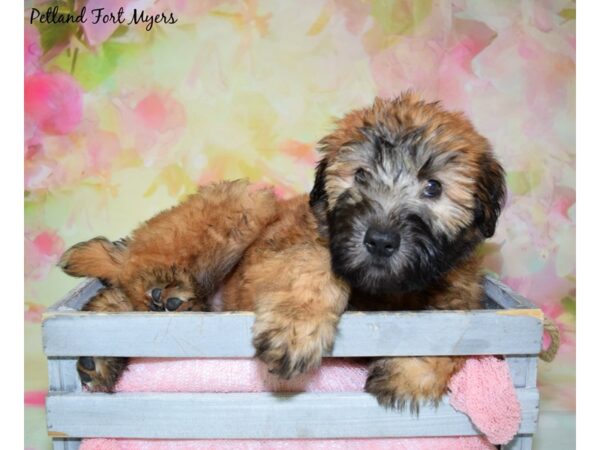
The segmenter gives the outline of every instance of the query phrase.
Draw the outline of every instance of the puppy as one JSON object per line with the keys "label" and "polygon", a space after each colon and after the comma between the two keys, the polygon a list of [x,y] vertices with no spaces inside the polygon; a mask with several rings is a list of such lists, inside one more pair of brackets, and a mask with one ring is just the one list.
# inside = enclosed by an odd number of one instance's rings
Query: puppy
{"label": "puppy", "polygon": [[[208,299],[214,294],[248,247],[277,216],[278,205],[272,191],[252,189],[247,182],[235,181],[218,183],[202,187],[184,202],[157,215],[143,224],[128,237],[114,243],[101,236],[75,245],[62,254],[59,265],[67,274],[79,277],[96,277],[106,285],[84,306],[83,311],[112,312],[139,311],[208,311]],[[124,358],[103,358],[81,357],[77,366],[81,379],[91,390],[111,392],[127,364]]]}
{"label": "puppy", "polygon": [[[339,122],[336,130],[320,142],[322,154],[310,203],[322,234],[328,238],[333,271],[352,287],[350,305],[352,309],[377,310],[468,309],[479,308],[483,293],[479,259],[473,252],[483,240],[492,236],[505,199],[504,171],[493,155],[490,145],[462,114],[446,112],[436,103],[425,103],[410,93],[392,101],[376,100],[372,107],[350,113]],[[407,402],[415,409],[422,400],[437,402],[445,392],[450,378],[462,365],[464,358],[448,357],[407,358],[380,358],[371,364],[366,390],[374,394],[382,405],[401,407]]]}
{"label": "puppy", "polygon": [[[479,309],[483,293],[479,259],[473,252],[484,239],[492,236],[505,199],[504,171],[493,155],[490,145],[462,114],[444,111],[437,103],[426,103],[409,93],[393,100],[376,100],[372,107],[351,112],[338,122],[335,131],[320,141],[321,158],[309,202],[311,214],[307,214],[303,202],[288,211],[285,226],[280,222],[248,248],[236,272],[226,285],[226,303],[232,310],[241,305],[255,310],[254,341],[258,357],[268,364],[270,371],[287,378],[318,366],[323,354],[331,350],[340,313],[346,309],[371,310]],[[446,391],[449,380],[465,361],[463,357],[378,358],[371,363],[366,389],[384,406],[401,408],[407,403],[414,411],[422,401],[437,403]],[[324,264],[323,245],[328,249],[328,264]],[[292,243],[289,237],[304,235]]]}
{"label": "puppy", "polygon": [[[153,236],[156,225],[153,218],[126,242],[127,252],[140,248],[135,258],[110,257],[129,280],[111,278],[102,270],[90,271],[88,247],[96,245],[94,240],[79,244],[67,252],[61,263],[69,274],[107,279],[119,297],[136,305],[135,309],[152,309],[153,297],[170,297],[163,291],[171,287],[151,278],[159,261],[188,276],[176,295],[187,296],[201,288],[193,297],[203,299],[222,281],[224,310],[254,310],[256,317],[252,335],[257,355],[275,373],[285,379],[315,368],[332,348],[340,315],[347,309],[375,310],[478,309],[482,295],[480,263],[474,253],[477,245],[492,234],[505,197],[504,171],[494,157],[488,141],[477,133],[464,115],[444,111],[437,103],[426,103],[410,93],[393,100],[377,99],[371,107],[351,112],[339,121],[335,130],[320,141],[321,158],[311,194],[278,203],[271,198],[265,214],[254,220],[254,207],[244,202],[243,214],[256,224],[230,252],[231,241],[225,239],[211,247],[202,241],[212,226],[221,229],[221,218],[198,213],[192,227],[173,228],[179,209],[194,211],[196,206],[187,203],[161,214],[162,236],[177,235],[177,239],[164,237],[149,253],[135,242]],[[401,408],[407,403],[415,410],[421,401],[439,402],[452,375],[461,367],[464,359],[459,357],[379,358],[371,363],[366,390],[374,394],[382,405]],[[113,364],[115,375],[108,379],[101,373],[102,360],[89,358],[79,362],[80,371],[96,389],[110,391],[125,366],[121,359]],[[212,186],[197,195],[199,204],[211,203]],[[237,194],[221,200],[222,209],[238,203]],[[201,261],[222,270],[205,270],[189,261]],[[189,241],[195,243],[183,252],[190,258],[182,261],[178,256]],[[133,293],[127,284],[139,285],[138,277],[146,281]],[[105,244],[98,252],[116,250]],[[162,252],[166,241],[173,246]],[[227,264],[220,258],[230,254]]]}

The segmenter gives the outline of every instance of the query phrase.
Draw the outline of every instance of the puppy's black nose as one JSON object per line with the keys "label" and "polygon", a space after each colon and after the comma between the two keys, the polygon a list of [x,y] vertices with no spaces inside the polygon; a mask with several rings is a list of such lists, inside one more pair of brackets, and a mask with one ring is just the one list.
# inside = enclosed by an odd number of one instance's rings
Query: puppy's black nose
{"label": "puppy's black nose", "polygon": [[398,250],[400,243],[400,236],[398,233],[391,231],[381,231],[370,227],[365,234],[364,244],[369,252],[370,253],[376,256],[385,257],[389,257]]}

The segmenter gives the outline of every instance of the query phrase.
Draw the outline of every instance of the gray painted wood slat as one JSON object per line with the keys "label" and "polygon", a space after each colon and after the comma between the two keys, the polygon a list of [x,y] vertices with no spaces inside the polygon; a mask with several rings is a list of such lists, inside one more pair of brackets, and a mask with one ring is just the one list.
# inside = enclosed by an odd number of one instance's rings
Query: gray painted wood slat
{"label": "gray painted wood slat", "polygon": [[[76,358],[59,358],[48,358],[48,368],[49,390],[50,396],[54,392],[58,391],[75,392],[82,392],[81,382],[76,370]],[[80,445],[81,440],[72,438],[69,439],[55,438],[52,441],[52,450],[78,450]]]}
{"label": "gray painted wood slat", "polygon": [[508,444],[501,447],[502,450],[532,450],[533,446],[533,434],[519,434]]}
{"label": "gray painted wood slat", "polygon": [[49,308],[47,310],[53,312],[62,311],[79,311],[102,286],[102,283],[96,279],[86,279],[79,284],[65,295],[63,298]]}
{"label": "gray painted wood slat", "polygon": [[[47,313],[43,322],[44,351],[47,356],[143,356],[166,357],[250,357],[254,355],[251,331],[254,315],[250,313],[162,313]],[[496,354],[537,354],[541,348],[542,320],[529,310],[515,311],[456,311],[437,311],[372,313],[350,312],[342,315],[332,357],[363,356],[467,355]]]}
{"label": "gray painted wood slat", "polygon": [[[512,380],[515,387],[522,387],[532,389],[536,389],[537,366],[538,355],[525,355],[523,356],[510,356],[506,358],[510,368]],[[512,441],[505,445],[501,446],[501,450],[532,450],[533,446],[533,431],[529,434],[517,434]],[[535,427],[537,430],[537,425],[539,410],[535,415]]]}
{"label": "gray painted wood slat", "polygon": [[484,288],[487,295],[502,308],[507,309],[517,308],[518,309],[535,309],[539,308],[524,297],[510,289],[510,288],[502,283],[498,280],[487,275],[484,279]]}
{"label": "gray painted wood slat", "polygon": [[507,356],[506,359],[509,365],[512,380],[515,387],[519,387],[536,388],[537,369],[537,364],[538,356],[534,354],[530,355],[516,356]]}
{"label": "gray painted wood slat", "polygon": [[[161,438],[306,437],[432,436],[475,433],[470,421],[444,402],[438,409],[423,407],[419,417],[382,409],[369,394],[296,394],[289,396],[270,394],[123,394],[110,395],[82,393],[74,365],[76,356],[249,357],[255,353],[251,345],[251,327],[255,316],[249,313],[184,314],[130,313],[106,314],[78,312],[102,285],[96,280],[86,280],[50,309],[43,322],[44,347],[49,360],[50,393],[47,404],[49,433],[53,436],[54,450],[77,450],[80,440],[68,436],[151,437]],[[506,354],[514,382],[522,404],[524,418],[519,435],[503,449],[530,450],[537,420],[539,399],[535,384],[537,357],[541,344],[543,317],[540,310],[496,280],[488,277],[485,282],[487,310],[467,312],[457,311],[373,313],[346,313],[342,318],[333,356],[381,356],[467,354]]]}
{"label": "gray painted wood slat", "polygon": [[52,450],[78,450],[81,443],[81,439],[70,439],[54,438],[52,444],[53,445]]}
{"label": "gray painted wood slat", "polygon": [[[199,439],[206,438],[313,438],[431,436],[473,435],[478,433],[467,416],[454,410],[445,398],[438,408],[423,405],[418,416],[406,411],[401,412],[380,407],[374,397],[365,393],[310,393],[288,394],[257,393],[221,394],[146,393],[108,394],[68,393],[50,395],[47,401],[47,417],[49,434],[64,437],[110,437]],[[519,433],[534,433],[537,419],[538,392],[534,389],[520,389],[516,392],[521,403],[523,418]]]}
{"label": "gray painted wood slat", "polygon": [[[516,293],[496,279],[489,276],[484,276],[484,287],[487,294],[483,300],[484,307],[488,309],[509,308],[538,308],[523,297]],[[80,310],[89,300],[103,285],[98,279],[86,279],[66,294],[62,299],[49,308],[49,311],[73,311]]]}
{"label": "gray painted wood slat", "polygon": [[56,391],[81,392],[81,383],[76,368],[77,358],[48,358],[48,369],[49,391]]}

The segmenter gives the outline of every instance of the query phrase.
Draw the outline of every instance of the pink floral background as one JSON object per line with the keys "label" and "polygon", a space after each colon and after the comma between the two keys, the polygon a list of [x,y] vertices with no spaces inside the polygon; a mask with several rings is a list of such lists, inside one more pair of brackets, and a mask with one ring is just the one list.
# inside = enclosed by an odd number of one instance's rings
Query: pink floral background
{"label": "pink floral background", "polygon": [[[333,118],[353,108],[369,104],[375,96],[393,96],[411,87],[451,108],[465,111],[483,135],[489,137],[508,173],[509,198],[496,235],[484,248],[487,267],[505,282],[540,306],[560,327],[563,341],[557,359],[551,364],[540,362],[539,378],[543,410],[575,410],[575,3],[555,0],[501,2],[490,0],[405,1],[315,0],[299,2],[192,0],[91,0],[87,2],[25,2],[25,241],[26,447],[37,450],[51,448],[45,430],[43,405],[47,384],[46,366],[41,347],[40,315],[78,281],[65,276],[55,266],[60,253],[74,243],[100,234],[116,240],[153,214],[179,201],[201,182],[242,177],[276,184],[283,196],[310,189],[316,157],[314,145],[331,127]],[[41,9],[58,3],[61,11],[78,10],[84,4],[96,8],[173,12],[179,21],[173,25],[157,24],[148,32],[143,25],[29,24],[30,7]]]}

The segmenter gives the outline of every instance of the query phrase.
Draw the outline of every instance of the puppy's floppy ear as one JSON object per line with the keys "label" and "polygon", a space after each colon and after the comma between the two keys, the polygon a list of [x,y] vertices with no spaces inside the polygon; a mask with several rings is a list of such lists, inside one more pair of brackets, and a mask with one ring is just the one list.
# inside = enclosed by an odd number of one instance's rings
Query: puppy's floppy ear
{"label": "puppy's floppy ear", "polygon": [[327,226],[328,197],[325,188],[326,181],[325,180],[325,171],[329,162],[325,156],[319,162],[316,169],[314,185],[310,193],[310,197],[309,204],[313,212],[319,223],[319,232],[326,232]]}
{"label": "puppy's floppy ear", "polygon": [[127,251],[127,244],[125,240],[112,242],[103,237],[97,237],[93,239],[76,244],[67,250],[62,256],[58,264],[64,272],[71,276],[80,277],[92,277],[101,279],[104,282],[114,286],[117,282]]}
{"label": "puppy's floppy ear", "polygon": [[475,224],[480,230],[484,237],[489,238],[494,234],[497,220],[504,205],[506,194],[505,173],[503,168],[491,153],[485,153],[480,161],[480,171],[475,194]]}

